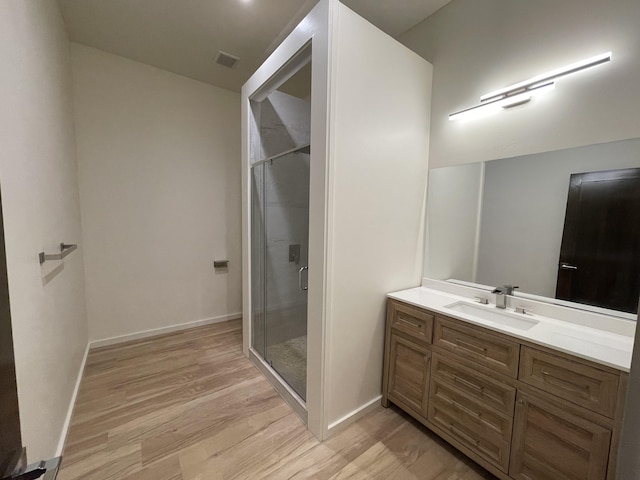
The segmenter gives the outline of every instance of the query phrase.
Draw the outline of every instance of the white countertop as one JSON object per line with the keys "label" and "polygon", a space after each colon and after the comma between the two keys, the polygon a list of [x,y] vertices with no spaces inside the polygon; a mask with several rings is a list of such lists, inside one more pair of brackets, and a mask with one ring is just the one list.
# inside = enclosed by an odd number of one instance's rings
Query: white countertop
{"label": "white countertop", "polygon": [[[605,320],[601,329],[530,313],[525,314],[524,318],[539,322],[529,329],[525,330],[511,327],[507,324],[499,324],[471,315],[452,310],[445,307],[461,300],[479,307],[495,310],[495,305],[481,305],[467,297],[423,287],[418,287],[388,294],[388,297],[419,307],[425,308],[448,316],[526,341],[563,352],[626,372],[630,370],[634,338],[632,330],[624,334],[607,330]],[[512,308],[505,312],[513,312]]]}

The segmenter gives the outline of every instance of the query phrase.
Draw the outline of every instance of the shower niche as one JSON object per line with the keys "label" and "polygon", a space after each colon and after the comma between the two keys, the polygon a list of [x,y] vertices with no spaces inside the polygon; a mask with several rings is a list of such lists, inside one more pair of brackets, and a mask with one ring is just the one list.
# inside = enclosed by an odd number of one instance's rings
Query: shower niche
{"label": "shower niche", "polygon": [[432,65],[335,0],[321,0],[242,87],[243,267],[243,350],[302,419],[314,435],[321,440],[380,403],[383,353],[385,293],[418,285],[421,277],[424,208],[428,162]]}

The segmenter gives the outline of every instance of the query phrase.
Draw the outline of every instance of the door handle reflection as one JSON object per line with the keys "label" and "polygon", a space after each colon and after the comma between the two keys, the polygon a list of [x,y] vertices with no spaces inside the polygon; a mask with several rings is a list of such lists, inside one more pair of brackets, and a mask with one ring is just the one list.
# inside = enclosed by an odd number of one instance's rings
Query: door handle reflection
{"label": "door handle reflection", "polygon": [[560,265],[560,269],[567,270],[576,270],[579,268],[566,262],[561,262]]}

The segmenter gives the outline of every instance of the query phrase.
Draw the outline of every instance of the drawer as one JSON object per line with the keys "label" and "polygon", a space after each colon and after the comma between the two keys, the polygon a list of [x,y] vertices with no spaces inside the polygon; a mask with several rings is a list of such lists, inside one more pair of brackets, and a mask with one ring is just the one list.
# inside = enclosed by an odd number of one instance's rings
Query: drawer
{"label": "drawer", "polygon": [[434,324],[433,344],[492,369],[497,372],[516,378],[518,372],[519,344],[506,338],[488,333],[480,327],[469,326],[456,322],[437,317]]}
{"label": "drawer", "polygon": [[572,360],[526,347],[522,347],[519,375],[519,379],[523,382],[569,401],[575,404],[613,419],[615,413],[619,380],[619,375],[601,370]]}
{"label": "drawer", "polygon": [[434,316],[419,309],[397,302],[390,300],[388,306],[388,316],[392,330],[403,333],[423,342],[431,343],[432,339],[433,325]]}
{"label": "drawer", "polygon": [[505,415],[499,414],[467,397],[464,393],[432,377],[428,410],[428,420],[445,431],[456,440],[505,472],[508,468],[513,418]]}
{"label": "drawer", "polygon": [[516,391],[514,387],[499,380],[488,377],[451,359],[438,354],[433,354],[432,363],[432,376],[436,379],[455,387],[474,400],[508,416],[513,416]]}

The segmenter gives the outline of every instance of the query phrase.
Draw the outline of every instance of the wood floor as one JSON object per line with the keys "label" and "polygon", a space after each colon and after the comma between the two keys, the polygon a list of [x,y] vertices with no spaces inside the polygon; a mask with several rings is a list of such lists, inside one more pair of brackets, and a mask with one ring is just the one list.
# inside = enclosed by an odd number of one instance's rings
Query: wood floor
{"label": "wood floor", "polygon": [[91,351],[77,401],[59,475],[59,480],[193,480],[226,479],[331,479],[474,480],[494,478],[397,410],[380,407],[325,442],[320,444],[251,363],[241,353],[241,321],[232,321]]}

